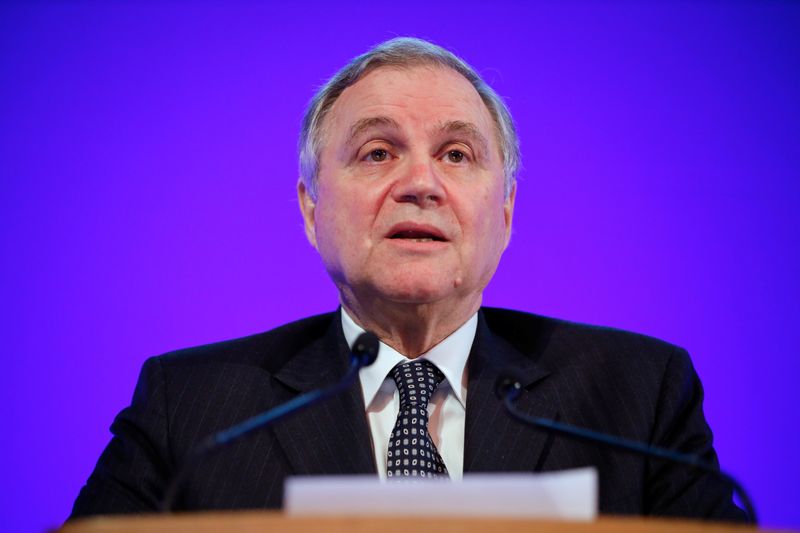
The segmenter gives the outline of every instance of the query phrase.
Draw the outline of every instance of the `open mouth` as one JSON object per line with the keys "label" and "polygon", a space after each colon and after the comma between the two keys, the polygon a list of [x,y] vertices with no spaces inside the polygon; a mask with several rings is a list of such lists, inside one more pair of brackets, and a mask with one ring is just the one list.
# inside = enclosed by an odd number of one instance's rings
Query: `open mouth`
{"label": "open mouth", "polygon": [[390,235],[389,238],[394,239],[399,239],[410,240],[416,242],[442,242],[447,241],[442,236],[425,231],[417,230],[401,230]]}

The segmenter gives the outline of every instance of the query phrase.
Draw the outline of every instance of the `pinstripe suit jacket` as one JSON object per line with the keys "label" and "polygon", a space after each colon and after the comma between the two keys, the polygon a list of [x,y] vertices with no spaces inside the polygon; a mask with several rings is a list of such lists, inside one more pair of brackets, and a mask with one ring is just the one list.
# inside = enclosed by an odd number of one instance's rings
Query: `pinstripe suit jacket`
{"label": "pinstripe suit jacket", "polygon": [[[729,488],[709,477],[691,470],[545,434],[509,419],[492,391],[498,374],[511,366],[523,378],[527,391],[519,400],[520,409],[532,415],[551,418],[716,459],[711,434],[702,412],[702,388],[685,351],[652,338],[609,329],[585,326],[518,312],[484,307],[479,314],[479,324],[469,359],[464,460],[464,472],[544,471],[594,465],[600,473],[600,509],[602,513],[671,515],[738,520],[743,514],[733,505]],[[347,349],[338,312],[304,319],[262,334],[151,358],[145,363],[131,405],[118,415],[111,428],[113,437],[75,503],[72,517],[99,514],[147,512],[156,511],[167,482],[184,455],[203,437],[293,398],[297,394],[338,381],[347,369]],[[195,468],[183,486],[177,507],[185,509],[275,508],[281,505],[284,478],[291,475],[376,473],[362,395],[357,386],[345,394],[307,410],[217,452]]]}

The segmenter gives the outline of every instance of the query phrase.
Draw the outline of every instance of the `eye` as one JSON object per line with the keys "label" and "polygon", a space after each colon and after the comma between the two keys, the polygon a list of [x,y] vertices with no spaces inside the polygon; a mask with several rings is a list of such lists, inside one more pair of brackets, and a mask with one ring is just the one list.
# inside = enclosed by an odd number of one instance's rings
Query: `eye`
{"label": "eye", "polygon": [[368,153],[365,159],[375,162],[382,162],[388,159],[389,155],[388,151],[384,149],[374,149]]}
{"label": "eye", "polygon": [[462,151],[456,150],[449,150],[446,154],[446,158],[449,162],[456,163],[462,163],[466,156]]}

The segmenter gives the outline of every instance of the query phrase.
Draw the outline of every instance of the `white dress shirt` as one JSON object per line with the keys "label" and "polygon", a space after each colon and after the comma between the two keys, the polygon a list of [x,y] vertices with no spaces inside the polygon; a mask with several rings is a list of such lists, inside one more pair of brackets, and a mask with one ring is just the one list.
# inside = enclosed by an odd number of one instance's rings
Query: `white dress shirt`
{"label": "white dress shirt", "polygon": [[[467,387],[467,375],[466,364],[473,342],[477,326],[477,312],[453,333],[420,357],[429,360],[444,374],[445,378],[435,391],[428,405],[429,419],[429,432],[446,466],[451,480],[462,480],[463,473],[465,411]],[[386,467],[389,437],[394,428],[399,410],[399,392],[389,372],[399,363],[411,360],[381,341],[377,360],[371,365],[360,370],[359,377],[371,434],[376,466],[381,479],[386,479]],[[350,347],[364,330],[342,309],[342,325],[345,337]]]}

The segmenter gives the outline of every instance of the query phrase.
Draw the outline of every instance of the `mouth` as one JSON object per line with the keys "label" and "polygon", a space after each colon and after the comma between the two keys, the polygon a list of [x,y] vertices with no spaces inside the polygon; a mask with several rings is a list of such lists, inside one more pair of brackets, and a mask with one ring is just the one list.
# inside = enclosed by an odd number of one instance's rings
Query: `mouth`
{"label": "mouth", "polygon": [[433,226],[409,222],[394,225],[387,234],[388,239],[400,241],[421,243],[442,242],[447,242],[448,240],[442,231]]}
{"label": "mouth", "polygon": [[426,231],[416,230],[400,230],[389,235],[389,239],[401,239],[416,242],[444,242],[447,240],[440,235]]}

